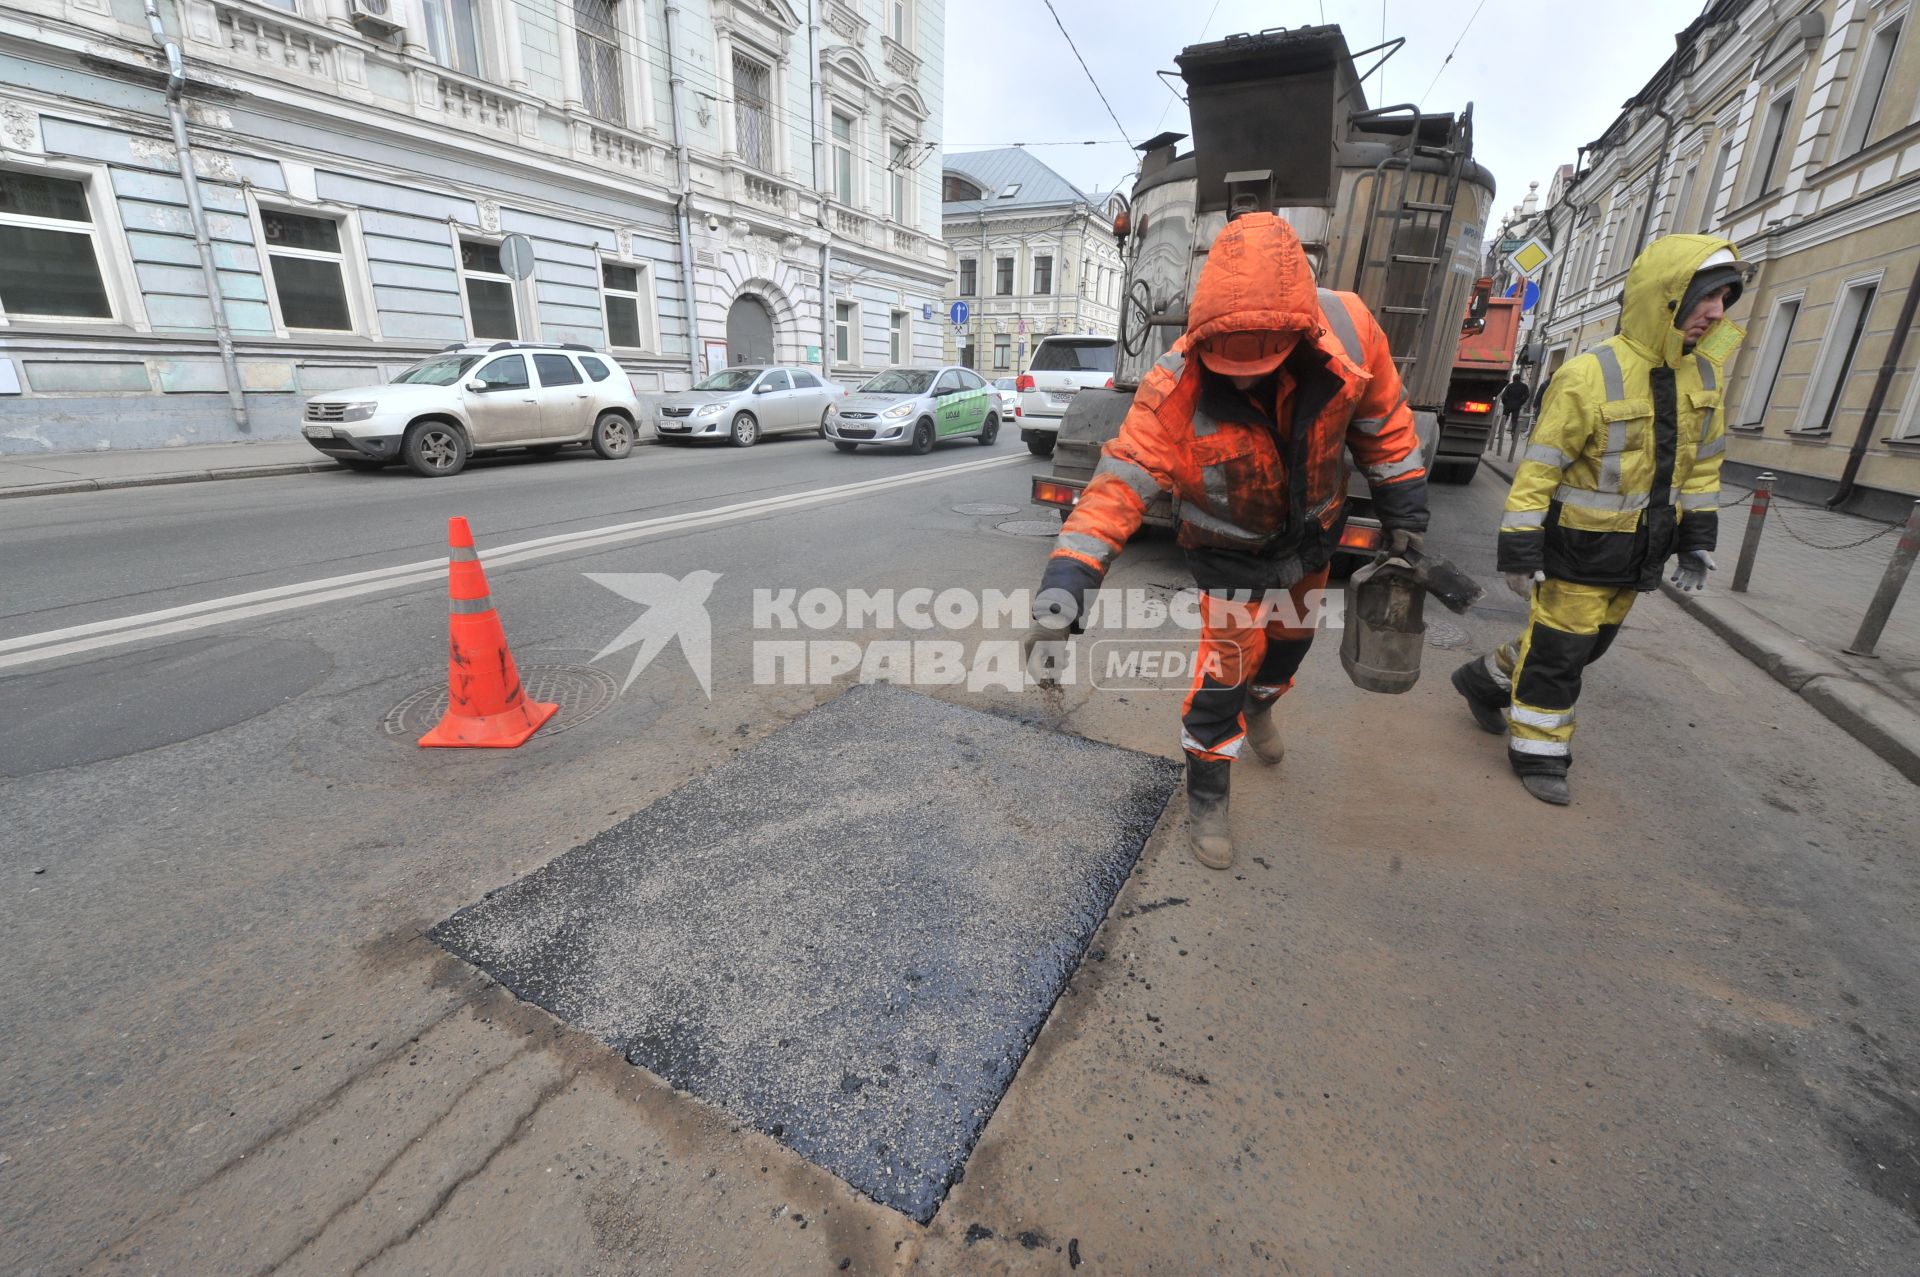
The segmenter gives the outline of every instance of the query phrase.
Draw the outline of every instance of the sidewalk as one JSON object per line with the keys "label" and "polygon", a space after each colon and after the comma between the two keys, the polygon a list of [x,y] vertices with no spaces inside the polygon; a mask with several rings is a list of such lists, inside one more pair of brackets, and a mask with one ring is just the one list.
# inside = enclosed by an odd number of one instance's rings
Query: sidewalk
{"label": "sidewalk", "polygon": [[[1747,593],[1735,595],[1730,588],[1746,528],[1750,501],[1729,501],[1747,490],[1730,487],[1724,490],[1716,571],[1703,594],[1683,594],[1664,580],[1660,589],[1678,605],[1909,778],[1920,783],[1920,579],[1908,582],[1871,659],[1846,653],[1900,535],[1899,528],[1775,497],[1761,540]],[[1482,463],[1507,482],[1514,467],[1504,458],[1487,453]]]}
{"label": "sidewalk", "polygon": [[251,478],[336,469],[335,463],[320,455],[302,438],[200,445],[153,449],[113,449],[82,453],[0,454],[0,498],[46,495],[226,479]]}

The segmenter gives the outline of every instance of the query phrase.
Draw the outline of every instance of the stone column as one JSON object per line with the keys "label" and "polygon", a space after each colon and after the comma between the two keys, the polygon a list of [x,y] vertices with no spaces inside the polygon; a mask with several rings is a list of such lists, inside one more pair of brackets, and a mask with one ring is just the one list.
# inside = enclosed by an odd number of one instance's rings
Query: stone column
{"label": "stone column", "polygon": [[571,112],[583,110],[584,99],[579,58],[579,36],[577,28],[578,18],[573,9],[572,0],[548,0],[555,6],[562,67],[562,88],[563,107]]}

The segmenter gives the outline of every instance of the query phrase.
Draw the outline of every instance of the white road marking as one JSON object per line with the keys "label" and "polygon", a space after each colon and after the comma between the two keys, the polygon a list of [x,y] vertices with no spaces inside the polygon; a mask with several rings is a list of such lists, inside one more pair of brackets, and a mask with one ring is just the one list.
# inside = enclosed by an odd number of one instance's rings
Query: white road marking
{"label": "white road marking", "polygon": [[[276,587],[0,641],[0,669],[96,650],[445,579],[446,559],[439,558]],[[659,535],[752,518],[1031,461],[1025,453],[943,466],[913,473],[805,491],[702,510],[533,539],[489,549],[482,553],[483,566],[492,569]]]}

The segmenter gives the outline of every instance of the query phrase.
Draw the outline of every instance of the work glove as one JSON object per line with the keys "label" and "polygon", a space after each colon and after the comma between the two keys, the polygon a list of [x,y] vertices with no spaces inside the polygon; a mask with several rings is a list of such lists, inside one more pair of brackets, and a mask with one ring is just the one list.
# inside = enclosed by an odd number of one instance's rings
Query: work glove
{"label": "work glove", "polygon": [[1717,565],[1711,555],[1703,550],[1689,550],[1681,553],[1678,557],[1671,581],[1681,592],[1692,593],[1703,591],[1706,581],[1706,573],[1717,569]]}
{"label": "work glove", "polygon": [[1424,533],[1404,528],[1395,528],[1389,531],[1388,550],[1389,556],[1400,557],[1417,556],[1424,553]]}
{"label": "work glove", "polygon": [[1068,636],[1078,628],[1080,606],[1068,590],[1053,588],[1040,591],[1033,601],[1031,623],[1022,639],[1022,660],[1028,674],[1042,686],[1056,686],[1069,661]]}
{"label": "work glove", "polygon": [[1511,591],[1522,599],[1531,602],[1533,587],[1545,579],[1543,570],[1530,573],[1512,572],[1504,574],[1506,584]]}

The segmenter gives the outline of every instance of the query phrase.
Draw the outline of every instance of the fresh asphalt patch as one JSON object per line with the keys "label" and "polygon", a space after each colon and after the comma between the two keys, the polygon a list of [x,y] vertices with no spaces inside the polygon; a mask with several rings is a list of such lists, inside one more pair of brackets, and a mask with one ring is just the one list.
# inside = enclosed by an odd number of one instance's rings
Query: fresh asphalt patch
{"label": "fresh asphalt patch", "polygon": [[1178,763],[1063,734],[883,685],[855,686],[614,827],[440,924],[432,937],[525,999],[614,1046],[629,1060],[781,1142],[878,1201],[923,1223],[932,1218],[1178,785]]}

